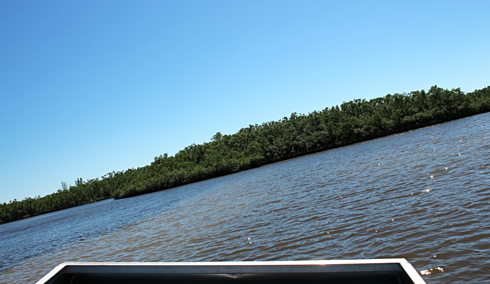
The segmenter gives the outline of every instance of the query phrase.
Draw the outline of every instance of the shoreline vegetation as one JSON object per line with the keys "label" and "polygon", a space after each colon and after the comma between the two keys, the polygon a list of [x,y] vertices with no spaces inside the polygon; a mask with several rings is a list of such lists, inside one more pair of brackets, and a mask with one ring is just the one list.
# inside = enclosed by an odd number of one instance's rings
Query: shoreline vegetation
{"label": "shoreline vegetation", "polygon": [[266,122],[260,125],[250,125],[231,135],[223,135],[219,132],[212,137],[211,141],[199,145],[193,144],[180,151],[174,156],[160,155],[148,166],[109,173],[101,177],[87,180],[78,179],[72,187],[62,181],[62,189],[43,197],[26,198],[21,201],[14,200],[0,205],[0,224],[35,216],[110,198],[124,198],[158,191],[225,175],[308,154],[348,145],[478,114],[490,111],[490,86],[470,93],[463,93],[459,88],[450,90],[432,86],[428,92],[422,90],[408,93],[389,95],[369,100],[357,99],[305,115],[294,113],[277,121]]}

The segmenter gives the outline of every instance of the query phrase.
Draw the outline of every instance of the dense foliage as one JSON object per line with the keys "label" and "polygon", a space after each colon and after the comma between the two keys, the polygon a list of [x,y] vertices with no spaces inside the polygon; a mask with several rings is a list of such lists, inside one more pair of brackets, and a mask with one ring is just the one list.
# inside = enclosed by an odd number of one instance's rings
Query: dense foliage
{"label": "dense foliage", "polygon": [[232,135],[223,135],[219,132],[214,135],[211,142],[200,145],[192,144],[174,156],[160,155],[149,165],[141,168],[109,173],[102,177],[83,182],[80,178],[74,186],[66,186],[54,193],[43,197],[27,198],[21,201],[14,200],[0,206],[0,223],[7,222],[109,198],[123,198],[165,189],[228,174],[274,162],[400,132],[480,113],[490,111],[490,87],[465,94],[458,89],[446,90],[434,86],[427,93],[423,90],[409,93],[389,95],[368,101],[358,99],[333,107],[303,115],[295,113],[280,120],[247,127]]}

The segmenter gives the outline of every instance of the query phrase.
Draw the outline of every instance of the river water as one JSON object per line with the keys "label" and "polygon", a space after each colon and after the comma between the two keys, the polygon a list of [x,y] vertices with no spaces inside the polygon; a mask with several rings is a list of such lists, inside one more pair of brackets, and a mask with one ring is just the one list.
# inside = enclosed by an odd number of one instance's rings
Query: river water
{"label": "river water", "polygon": [[0,225],[0,283],[33,283],[59,264],[66,261],[226,261],[406,258],[428,283],[481,283],[490,281],[490,113],[451,122],[289,160],[235,174],[128,199],[104,201],[11,223]]}

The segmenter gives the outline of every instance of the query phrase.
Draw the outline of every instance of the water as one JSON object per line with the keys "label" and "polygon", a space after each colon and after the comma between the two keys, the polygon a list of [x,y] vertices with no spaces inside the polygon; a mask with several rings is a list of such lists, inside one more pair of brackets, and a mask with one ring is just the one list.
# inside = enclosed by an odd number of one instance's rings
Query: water
{"label": "water", "polygon": [[403,257],[410,261],[428,283],[482,283],[490,280],[490,185],[489,181],[490,163],[490,113],[298,158],[223,177],[159,192],[122,200],[108,200],[16,222],[0,225],[0,283],[34,283],[57,265],[66,261],[225,261],[343,259],[363,259]]}

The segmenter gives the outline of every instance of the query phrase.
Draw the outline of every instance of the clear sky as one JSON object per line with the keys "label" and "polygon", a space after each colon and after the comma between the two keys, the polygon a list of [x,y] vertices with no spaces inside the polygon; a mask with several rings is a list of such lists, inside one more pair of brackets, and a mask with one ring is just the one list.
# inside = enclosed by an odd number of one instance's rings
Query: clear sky
{"label": "clear sky", "polygon": [[450,89],[460,87],[465,93],[490,85],[490,1],[235,1],[121,1],[41,1],[0,1],[0,202],[49,194],[61,188],[61,180],[73,184],[76,178],[91,179],[107,173],[150,164],[155,156],[165,153],[173,155],[190,144],[208,142],[214,133],[232,134],[246,126],[280,119],[294,112],[307,113],[357,98],[365,99],[429,88],[433,85]]}

